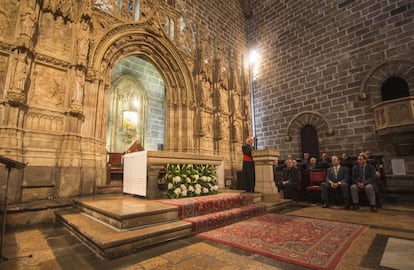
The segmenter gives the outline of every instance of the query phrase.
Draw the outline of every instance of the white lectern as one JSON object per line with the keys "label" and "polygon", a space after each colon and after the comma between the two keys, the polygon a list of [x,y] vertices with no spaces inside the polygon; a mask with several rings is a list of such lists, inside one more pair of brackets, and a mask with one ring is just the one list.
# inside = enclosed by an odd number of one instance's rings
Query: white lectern
{"label": "white lectern", "polygon": [[124,169],[123,174],[124,172],[123,181],[123,192],[125,193],[142,196],[147,196],[147,151],[141,151],[125,154],[123,158]]}

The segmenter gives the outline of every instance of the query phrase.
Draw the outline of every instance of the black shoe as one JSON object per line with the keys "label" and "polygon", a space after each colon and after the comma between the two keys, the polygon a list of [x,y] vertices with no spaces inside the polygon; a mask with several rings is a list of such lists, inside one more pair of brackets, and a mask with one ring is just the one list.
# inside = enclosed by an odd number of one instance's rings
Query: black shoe
{"label": "black shoe", "polygon": [[373,212],[377,212],[378,211],[376,206],[371,206],[371,211]]}
{"label": "black shoe", "polygon": [[329,208],[329,205],[328,204],[324,204],[323,203],[322,208]]}
{"label": "black shoe", "polygon": [[351,210],[358,210],[360,208],[359,205],[355,204],[356,205],[352,205]]}

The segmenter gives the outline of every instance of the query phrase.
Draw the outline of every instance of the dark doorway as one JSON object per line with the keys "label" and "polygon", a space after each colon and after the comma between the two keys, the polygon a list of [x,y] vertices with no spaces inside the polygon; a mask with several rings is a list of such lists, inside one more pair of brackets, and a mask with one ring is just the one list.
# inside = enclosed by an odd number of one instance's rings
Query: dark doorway
{"label": "dark doorway", "polygon": [[410,96],[409,90],[407,82],[403,79],[397,76],[392,76],[385,80],[383,84],[381,89],[382,101],[390,100]]}
{"label": "dark doorway", "polygon": [[310,154],[311,157],[319,157],[319,142],[316,128],[314,126],[310,125],[305,125],[301,130],[301,136],[302,154],[306,152]]}

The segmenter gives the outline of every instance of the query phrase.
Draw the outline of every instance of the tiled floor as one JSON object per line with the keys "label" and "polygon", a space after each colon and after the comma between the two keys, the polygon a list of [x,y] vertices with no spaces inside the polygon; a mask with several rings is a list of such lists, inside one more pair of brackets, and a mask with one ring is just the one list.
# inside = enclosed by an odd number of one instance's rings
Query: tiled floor
{"label": "tiled floor", "polygon": [[[81,243],[65,229],[59,225],[44,225],[29,228],[9,229],[4,242],[4,256],[10,259],[0,264],[0,269],[109,269],[276,269],[305,269],[305,268],[282,262],[218,243],[198,238],[194,236],[145,249],[145,250],[120,258],[112,260],[104,260],[98,257]],[[370,225],[368,229],[355,241],[339,263],[337,269],[414,269],[414,207],[388,206],[376,213],[371,213],[368,208],[357,211],[347,211],[340,209],[323,209],[314,205],[305,207],[301,205],[283,212],[286,214]]]}
{"label": "tiled floor", "polygon": [[414,241],[410,239],[404,239],[393,237],[388,237],[386,246],[385,247],[384,253],[380,262],[380,266],[388,267],[396,269],[405,269],[403,270],[413,269],[414,263]]}

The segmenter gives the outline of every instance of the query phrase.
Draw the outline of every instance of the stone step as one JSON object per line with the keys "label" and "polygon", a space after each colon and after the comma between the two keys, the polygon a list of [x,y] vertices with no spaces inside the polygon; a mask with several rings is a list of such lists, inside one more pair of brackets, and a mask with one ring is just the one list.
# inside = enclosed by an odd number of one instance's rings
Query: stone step
{"label": "stone step", "polygon": [[288,208],[292,205],[292,201],[289,199],[284,199],[281,201],[273,203],[269,203],[267,207],[267,212],[270,213],[277,212]]}
{"label": "stone step", "polygon": [[123,186],[122,181],[117,181],[119,182],[110,181],[112,182],[108,185],[105,185],[97,186],[96,189],[97,194],[107,194],[122,193],[123,191]]}
{"label": "stone step", "polygon": [[259,193],[254,193],[254,203],[258,203],[263,201],[263,194]]}
{"label": "stone step", "polygon": [[[69,230],[90,248],[100,256],[106,258],[114,258],[134,252],[144,247],[187,236],[202,231],[229,224],[265,213],[267,205],[263,203],[254,203],[261,200],[261,194],[247,194],[231,193],[220,196],[214,195],[176,200],[158,201],[150,200],[130,195],[100,195],[92,197],[77,199],[73,201],[74,209],[56,211],[56,219],[62,223]],[[179,217],[184,218],[194,216],[193,219],[179,220]]]}
{"label": "stone step", "polygon": [[241,221],[258,216],[262,215],[267,213],[267,205],[264,203],[256,203],[252,204],[212,213],[183,219],[184,220],[192,223],[192,229],[193,233],[198,233],[213,229],[219,227],[227,225]]}
{"label": "stone step", "polygon": [[108,225],[94,219],[81,212],[74,210],[64,210],[55,212],[57,219],[61,222],[84,243],[101,257],[111,259],[126,255],[136,251],[144,247],[184,237],[191,235],[192,231],[190,223],[178,220],[137,229],[119,231]]}
{"label": "stone step", "polygon": [[110,225],[119,230],[124,230],[139,227],[144,227],[159,223],[163,223],[178,220],[178,208],[175,206],[167,205],[143,199],[136,198],[132,196],[120,195],[118,196],[111,196],[91,198],[74,200],[74,206],[81,211],[98,220]]}

